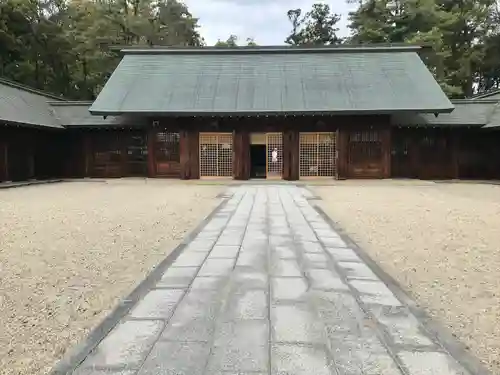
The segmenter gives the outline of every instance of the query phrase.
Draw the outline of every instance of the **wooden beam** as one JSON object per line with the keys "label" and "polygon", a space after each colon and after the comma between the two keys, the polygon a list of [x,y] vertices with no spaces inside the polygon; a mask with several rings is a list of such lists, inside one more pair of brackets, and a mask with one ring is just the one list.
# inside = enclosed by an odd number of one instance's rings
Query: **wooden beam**
{"label": "wooden beam", "polygon": [[291,129],[286,129],[283,134],[283,179],[291,181],[299,180],[299,130],[293,128]]}
{"label": "wooden beam", "polygon": [[341,127],[338,131],[337,146],[337,152],[338,156],[337,158],[338,166],[337,164],[338,176],[339,179],[348,179],[348,161],[349,133],[346,128]]}
{"label": "wooden beam", "polygon": [[190,150],[189,133],[187,129],[183,129],[179,131],[180,143],[180,178],[186,180],[191,178],[190,157]]}
{"label": "wooden beam", "polygon": [[390,126],[389,126],[382,130],[381,131],[382,148],[383,158],[383,178],[391,178],[391,151],[392,147],[391,140],[391,130]]}
{"label": "wooden beam", "polygon": [[199,160],[199,130],[190,130],[188,134],[189,138],[189,147],[190,145],[189,154],[189,160],[188,162],[190,174],[191,179],[200,179],[200,174],[199,167],[200,169]]}
{"label": "wooden beam", "polygon": [[456,179],[460,178],[460,133],[462,133],[459,130],[455,131],[451,131],[451,168],[451,178]]}
{"label": "wooden beam", "polygon": [[90,134],[86,131],[83,136],[83,163],[84,161],[83,170],[83,176],[85,177],[89,177],[90,175],[90,171],[92,159],[92,142]]}
{"label": "wooden beam", "polygon": [[250,135],[247,129],[239,128],[234,131],[233,136],[233,175],[236,180],[248,180],[250,177]]}
{"label": "wooden beam", "polygon": [[8,145],[7,141],[4,141],[0,143],[0,181],[9,181],[9,173],[8,152]]}
{"label": "wooden beam", "polygon": [[147,163],[148,177],[152,178],[157,176],[157,172],[156,167],[156,157],[155,142],[155,138],[157,133],[157,129],[152,128],[148,130],[147,137],[147,150],[148,154],[147,159]]}

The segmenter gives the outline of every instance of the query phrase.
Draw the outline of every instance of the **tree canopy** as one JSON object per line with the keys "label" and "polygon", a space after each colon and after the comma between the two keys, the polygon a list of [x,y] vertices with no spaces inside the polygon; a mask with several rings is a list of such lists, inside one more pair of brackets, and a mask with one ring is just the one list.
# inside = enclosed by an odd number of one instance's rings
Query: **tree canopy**
{"label": "tree canopy", "polygon": [[[119,61],[119,56],[111,46],[124,45],[206,46],[201,35],[198,20],[181,0],[0,0],[0,77],[9,79],[73,99],[94,99]],[[283,36],[285,43],[292,46],[385,43],[429,44],[433,51],[424,56],[424,60],[446,93],[457,98],[500,87],[500,15],[497,0],[346,0],[354,4],[355,8],[347,17],[349,32],[341,33],[338,26],[342,16],[334,13],[328,5],[323,3],[313,4],[310,9],[291,9],[282,16],[290,22],[290,34]],[[254,46],[258,44],[251,38],[240,40],[237,35],[231,35],[225,40],[219,40],[215,45],[222,48],[229,48],[241,45]]]}

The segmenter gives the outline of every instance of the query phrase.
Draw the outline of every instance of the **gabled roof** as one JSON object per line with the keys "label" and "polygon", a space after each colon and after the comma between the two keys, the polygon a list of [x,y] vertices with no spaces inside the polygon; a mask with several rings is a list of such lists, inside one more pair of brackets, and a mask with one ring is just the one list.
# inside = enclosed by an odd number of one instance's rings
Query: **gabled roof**
{"label": "gabled roof", "polygon": [[63,128],[51,114],[48,102],[62,99],[54,95],[30,88],[4,79],[0,79],[0,123],[15,124],[30,126],[56,128]]}
{"label": "gabled roof", "polygon": [[498,101],[497,101],[493,108],[493,109],[487,124],[483,127],[486,129],[500,129],[500,102]]}
{"label": "gabled roof", "polygon": [[305,48],[291,47],[245,48],[199,48],[195,49],[175,48],[122,50],[126,54],[89,110],[94,115],[117,115],[130,113],[156,115],[215,115],[234,114],[243,115],[276,114],[386,114],[400,112],[417,112],[440,113],[453,111],[453,106],[418,55],[419,48],[414,46],[383,47],[371,46],[344,46],[340,47]]}
{"label": "gabled roof", "polygon": [[437,116],[429,114],[397,114],[392,117],[392,121],[393,125],[403,126],[434,127],[482,127],[488,124],[495,107],[498,101],[485,99],[477,100],[464,99],[462,100],[451,100],[455,107],[453,112],[446,114],[440,114]]}
{"label": "gabled roof", "polygon": [[489,91],[481,93],[482,94],[477,94],[471,97],[470,99],[475,99],[473,100],[480,99],[492,99],[499,100],[500,98],[500,89],[494,89]]}
{"label": "gabled roof", "polygon": [[52,113],[60,125],[68,128],[85,127],[138,127],[143,126],[147,123],[147,118],[135,118],[131,116],[108,116],[105,118],[102,116],[94,116],[88,111],[92,103],[91,101],[68,101],[66,102],[50,102]]}

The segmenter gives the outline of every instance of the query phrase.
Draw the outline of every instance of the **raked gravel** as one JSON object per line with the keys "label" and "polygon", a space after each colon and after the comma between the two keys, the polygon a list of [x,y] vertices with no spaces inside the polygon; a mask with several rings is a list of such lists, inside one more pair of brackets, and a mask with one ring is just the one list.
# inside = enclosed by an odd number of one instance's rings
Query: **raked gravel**
{"label": "raked gravel", "polygon": [[397,279],[408,292],[439,321],[448,326],[459,339],[496,374],[500,374],[500,186],[468,183],[455,184],[418,182],[376,181],[349,181],[326,187],[313,187],[314,191],[323,198],[318,203],[332,218],[390,274]]}
{"label": "raked gravel", "polygon": [[224,188],[220,186],[202,186],[162,180],[114,180],[108,181],[71,182],[0,190],[0,375],[23,375],[46,374],[66,351],[82,340],[111,310],[119,300],[129,293],[202,219],[213,210],[219,201],[216,196]]}

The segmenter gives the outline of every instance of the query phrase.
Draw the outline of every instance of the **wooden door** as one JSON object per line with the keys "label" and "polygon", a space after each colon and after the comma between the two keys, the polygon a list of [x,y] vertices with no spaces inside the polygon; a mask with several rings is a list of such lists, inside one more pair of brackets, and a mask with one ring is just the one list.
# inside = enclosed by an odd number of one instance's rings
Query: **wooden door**
{"label": "wooden door", "polygon": [[148,155],[146,134],[142,132],[123,133],[124,138],[125,166],[125,170],[123,174],[126,176],[143,177],[147,176],[147,159]]}
{"label": "wooden door", "polygon": [[394,132],[392,137],[391,154],[391,167],[392,177],[401,178],[414,178],[416,174],[414,166],[415,153],[413,145],[414,138],[411,133],[402,133]]}
{"label": "wooden door", "polygon": [[377,130],[364,130],[358,131],[350,132],[348,136],[348,161],[347,165],[349,178],[380,178],[384,177],[384,158],[382,136],[381,132]]}
{"label": "wooden door", "polygon": [[281,132],[277,133],[266,133],[266,178],[277,179],[281,179],[283,175],[283,136]]}
{"label": "wooden door", "polygon": [[159,177],[180,177],[180,134],[177,132],[168,132],[166,129],[152,134],[154,142],[153,143],[154,163],[155,175]]}
{"label": "wooden door", "polygon": [[300,178],[317,178],[321,177],[332,178],[336,177],[337,173],[336,146],[336,133],[330,132],[301,132],[299,140],[299,168]]}
{"label": "wooden door", "polygon": [[122,144],[119,132],[103,132],[99,133],[91,134],[91,153],[89,173],[91,177],[108,178],[112,178],[123,177],[123,153]]}
{"label": "wooden door", "polygon": [[200,133],[199,138],[199,162],[200,178],[231,178],[233,175],[233,133]]}
{"label": "wooden door", "polygon": [[419,168],[418,177],[422,179],[444,179],[451,178],[453,174],[451,154],[451,138],[444,132],[439,132],[427,132],[420,137],[418,144]]}

